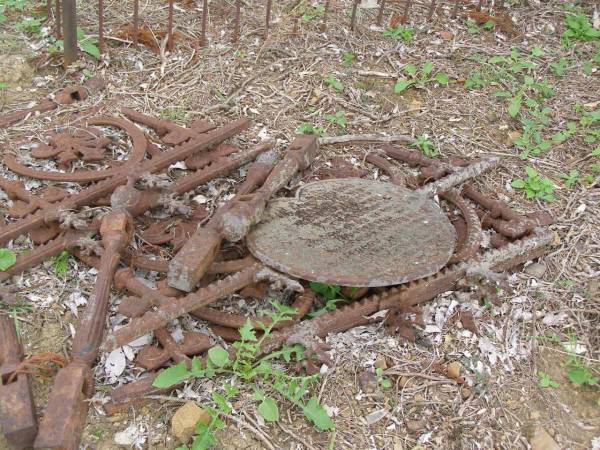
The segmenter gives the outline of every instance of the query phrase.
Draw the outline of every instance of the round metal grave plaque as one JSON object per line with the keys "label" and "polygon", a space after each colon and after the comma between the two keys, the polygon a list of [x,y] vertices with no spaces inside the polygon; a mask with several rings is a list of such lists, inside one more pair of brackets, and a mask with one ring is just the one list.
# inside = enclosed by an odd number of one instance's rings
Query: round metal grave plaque
{"label": "round metal grave plaque", "polygon": [[455,248],[456,233],[448,218],[434,201],[408,189],[382,182],[353,178],[321,181],[306,184],[299,189],[295,198],[282,198],[271,201],[260,224],[248,234],[247,243],[252,254],[268,266],[302,279],[345,286],[377,287],[403,283],[436,273],[447,263]]}

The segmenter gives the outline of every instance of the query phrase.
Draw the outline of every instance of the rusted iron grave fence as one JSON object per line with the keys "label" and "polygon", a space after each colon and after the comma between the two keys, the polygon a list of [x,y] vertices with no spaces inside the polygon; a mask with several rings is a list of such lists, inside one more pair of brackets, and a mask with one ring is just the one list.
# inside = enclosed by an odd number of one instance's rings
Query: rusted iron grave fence
{"label": "rusted iron grave fence", "polygon": [[[425,10],[427,19],[431,19],[435,14],[455,18],[461,9],[480,11],[485,8],[500,11],[505,9],[505,0],[478,0],[474,2],[467,0],[378,0],[377,4],[370,4],[369,9],[375,10],[375,21],[378,26],[382,26],[389,10],[393,7],[401,12],[390,20],[394,24],[410,22],[411,15],[417,8]],[[77,59],[77,23],[76,0],[47,0],[48,17],[55,17],[55,27],[57,39],[64,38],[64,61],[67,65]],[[242,0],[235,0],[231,13],[232,21],[230,37],[234,43],[239,39],[243,10],[246,6]],[[166,46],[167,50],[172,50],[174,46],[174,0],[168,0],[168,14],[167,19]],[[105,51],[104,19],[105,13],[104,0],[98,0],[97,6],[98,14],[98,44],[101,54]],[[204,45],[207,41],[207,28],[209,13],[209,0],[200,0],[199,13],[201,17],[201,36],[199,44]],[[132,0],[132,37],[133,43],[137,48],[140,34],[140,27],[139,0]],[[338,5],[335,0],[325,0],[321,6],[320,18],[322,31],[327,28],[327,23],[331,10]],[[273,8],[273,0],[264,0],[264,38],[268,36],[271,27]],[[357,24],[358,10],[364,0],[353,0],[350,12],[348,26],[351,31],[355,31]],[[301,5],[305,4],[304,0],[300,0],[291,8],[294,22],[294,29],[297,29],[302,13]]]}
{"label": "rusted iron grave fence", "polygon": [[[95,116],[72,121],[69,127],[30,142],[31,146],[4,155],[4,165],[21,179],[0,178],[0,188],[12,202],[0,227],[0,246],[27,235],[35,246],[0,274],[0,281],[7,283],[15,276],[66,250],[86,264],[99,270],[93,291],[78,319],[70,357],[56,375],[45,412],[38,427],[29,380],[32,361],[37,355],[25,357],[12,320],[0,313],[0,424],[12,448],[78,449],[94,387],[93,367],[101,352],[109,352],[153,331],[155,341],[138,352],[134,363],[149,372],[143,379],[114,389],[104,407],[109,415],[161,390],[152,385],[161,368],[174,362],[190,364],[192,356],[208,351],[217,335],[229,342],[240,338],[238,330],[248,319],[257,331],[269,318],[228,311],[213,304],[237,292],[249,299],[264,299],[269,285],[296,295],[289,300],[298,313],[293,319],[279,324],[261,350],[268,353],[289,342],[301,343],[316,354],[306,359],[306,369],[314,369],[325,357],[320,338],[382,319],[389,329],[413,341],[420,315],[419,306],[444,292],[461,288],[465,283],[482,296],[493,300],[502,272],[542,255],[555,236],[547,227],[553,220],[545,211],[520,214],[506,204],[478,192],[469,181],[500,164],[496,157],[472,161],[431,159],[399,146],[380,146],[365,159],[389,176],[389,182],[359,178],[328,179],[304,184],[293,197],[280,194],[295,176],[309,176],[320,145],[317,136],[297,135],[280,158],[271,139],[243,148],[225,142],[251,126],[245,118],[218,127],[204,119],[182,126],[123,107],[120,117]],[[237,186],[234,196],[210,214],[203,205],[191,202],[185,194],[217,178],[226,176],[246,165],[245,178]],[[358,287],[347,291],[354,302],[311,319],[302,320],[317,301],[307,280]],[[189,314],[208,323],[213,335],[191,332],[177,343],[168,330],[171,321]],[[106,329],[111,287],[127,293],[116,310],[130,321],[117,329]],[[70,87],[59,101],[46,105],[50,110],[93,94],[103,87],[98,79],[85,86]],[[23,181],[29,179],[82,183],[77,194],[52,185],[29,191]],[[118,159],[108,150],[116,130],[123,135],[128,158]],[[155,290],[135,275],[136,268],[157,272],[158,281]],[[184,160],[188,171],[173,181],[167,175],[170,165]],[[53,172],[36,167],[32,160],[48,160],[57,166]],[[280,249],[297,246],[314,251],[295,252],[291,261]],[[144,213],[158,209],[166,218],[157,221]],[[4,286],[0,294],[10,303],[10,286]],[[488,234],[490,246],[483,246],[483,231]],[[419,169],[409,174],[406,165]]]}

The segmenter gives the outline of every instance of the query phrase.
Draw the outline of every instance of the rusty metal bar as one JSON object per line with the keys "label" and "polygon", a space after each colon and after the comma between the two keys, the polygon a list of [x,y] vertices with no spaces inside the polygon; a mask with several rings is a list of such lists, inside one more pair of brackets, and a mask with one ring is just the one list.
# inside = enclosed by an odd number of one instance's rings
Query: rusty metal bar
{"label": "rusty metal bar", "polygon": [[78,449],[85,424],[89,405],[88,399],[94,391],[94,381],[91,368],[97,356],[104,331],[110,292],[114,273],[120,261],[121,254],[133,235],[133,220],[130,214],[123,210],[112,212],[103,217],[100,232],[104,249],[94,290],[77,326],[72,353],[73,357],[71,363],[59,371],[49,397],[48,406],[40,424],[40,428],[34,444],[34,448]]}
{"label": "rusty metal bar", "polygon": [[37,424],[34,404],[29,383],[29,378],[27,374],[18,372],[19,366],[23,357],[23,350],[18,338],[13,319],[6,315],[0,314],[0,426],[11,449],[20,450],[32,447],[37,431]]}
{"label": "rusty metal bar", "polygon": [[207,29],[208,11],[208,0],[203,0],[202,13],[201,37],[201,44],[202,46],[206,45],[207,41],[206,35]]}
{"label": "rusty metal bar", "polygon": [[266,8],[265,27],[265,39],[267,38],[269,34],[271,17],[272,7],[272,0],[267,0]]}
{"label": "rusty metal bar", "polygon": [[109,195],[119,186],[127,183],[128,179],[136,178],[147,172],[153,173],[175,162],[185,159],[195,153],[211,147],[231,137],[249,126],[250,122],[246,119],[239,119],[216,130],[184,144],[178,146],[151,159],[140,163],[138,167],[115,175],[109,179],[97,183],[66,199],[50,210],[42,209],[27,218],[12,223],[0,229],[0,245],[29,231],[44,225],[49,222],[58,220],[62,211],[77,209]]}
{"label": "rusty metal bar", "polygon": [[169,285],[178,289],[188,292],[193,290],[213,260],[223,238],[233,243],[241,240],[248,232],[251,226],[257,223],[261,218],[268,201],[277,191],[287,184],[297,171],[306,169],[316,154],[318,147],[318,140],[313,136],[297,136],[288,149],[285,158],[277,164],[261,188],[257,190],[255,194],[238,196],[221,215],[211,220],[211,226],[202,228],[195,233],[171,261],[169,266],[168,279]]}
{"label": "rusty metal bar", "polygon": [[435,11],[436,5],[436,0],[431,0],[431,3],[428,11],[427,18],[429,20],[431,19]]}
{"label": "rusty metal bar", "polygon": [[133,38],[134,46],[138,49],[139,31],[139,0],[134,0],[133,7]]}
{"label": "rusty metal bar", "polygon": [[408,23],[409,19],[410,9],[412,5],[412,0],[406,0],[404,12],[402,18],[402,23]]}
{"label": "rusty metal bar", "polygon": [[[177,299],[169,299],[159,308],[155,311],[146,312],[143,316],[134,319],[127,325],[116,330],[107,337],[102,347],[102,351],[111,351],[140,337],[151,331],[164,327],[172,320],[233,293],[257,281],[257,277],[264,268],[263,264],[256,263],[236,274],[227,277],[184,297]],[[161,294],[153,293],[153,299]]]}
{"label": "rusty metal bar", "polygon": [[377,25],[380,26],[382,25],[383,18],[386,1],[387,0],[381,0],[381,2],[378,13],[377,20]]}
{"label": "rusty metal bar", "polygon": [[358,6],[360,2],[360,0],[354,0],[353,6],[352,8],[351,17],[350,30],[353,31],[355,30],[356,18]]}
{"label": "rusty metal bar", "polygon": [[62,35],[62,28],[61,19],[62,15],[61,10],[61,0],[56,0],[55,2],[56,18],[56,39],[61,39]]}
{"label": "rusty metal bar", "polygon": [[64,52],[63,65],[66,67],[78,59],[77,25],[76,0],[62,0],[63,27],[64,43]]}
{"label": "rusty metal bar", "polygon": [[104,0],[98,0],[98,47],[101,54],[104,53]]}
{"label": "rusty metal bar", "polygon": [[236,0],[235,6],[235,10],[234,29],[233,42],[237,42],[238,41],[240,36],[241,18],[241,12],[242,0]]}
{"label": "rusty metal bar", "polygon": [[167,49],[172,52],[174,44],[173,39],[173,18],[174,0],[169,0],[168,7],[168,19],[167,42]]}

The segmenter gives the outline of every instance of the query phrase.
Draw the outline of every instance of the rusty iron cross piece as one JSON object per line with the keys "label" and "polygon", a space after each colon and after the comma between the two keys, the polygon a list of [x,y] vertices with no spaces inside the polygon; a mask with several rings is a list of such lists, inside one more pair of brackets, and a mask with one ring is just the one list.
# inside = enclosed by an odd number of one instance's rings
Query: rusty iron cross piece
{"label": "rusty iron cross piece", "polygon": [[434,201],[421,193],[387,183],[354,178],[329,180],[310,183],[301,187],[294,198],[283,198],[270,202],[263,221],[251,231],[247,238],[248,247],[252,254],[267,265],[296,277],[317,282],[347,286],[372,287],[400,284],[434,274],[447,264],[454,251],[457,239],[455,230],[446,215]]}

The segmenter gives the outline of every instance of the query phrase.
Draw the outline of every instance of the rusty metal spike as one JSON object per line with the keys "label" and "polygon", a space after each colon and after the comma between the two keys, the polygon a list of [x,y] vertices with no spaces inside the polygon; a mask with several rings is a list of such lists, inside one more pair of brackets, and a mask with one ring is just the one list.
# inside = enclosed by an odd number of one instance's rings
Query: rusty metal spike
{"label": "rusty metal spike", "polygon": [[136,364],[148,370],[155,370],[163,366],[171,360],[177,363],[184,362],[190,364],[189,356],[196,355],[207,350],[214,345],[207,334],[194,332],[189,332],[184,334],[184,340],[179,345],[165,328],[160,328],[154,333],[162,348],[151,346],[147,346],[141,349],[135,360]]}
{"label": "rusty metal spike", "polygon": [[350,30],[353,31],[355,30],[356,18],[358,6],[360,2],[360,0],[354,0],[353,6],[352,8],[351,17]]}
{"label": "rusty metal spike", "polygon": [[101,54],[104,53],[104,4],[103,0],[98,0],[98,47]]}
{"label": "rusty metal spike", "polygon": [[138,49],[139,31],[139,0],[134,0],[133,13],[133,38],[134,46]]}
{"label": "rusty metal spike", "polygon": [[257,263],[236,274],[227,277],[184,297],[177,299],[170,299],[155,311],[149,311],[142,316],[134,319],[127,325],[115,331],[107,337],[103,347],[103,351],[111,351],[149,332],[165,326],[172,320],[233,293],[254,282],[256,277],[264,266]]}
{"label": "rusty metal spike", "polygon": [[12,318],[6,315],[0,315],[0,426],[11,449],[19,450],[31,447],[37,432],[37,424],[34,404],[29,383],[29,374],[16,372],[23,357],[23,350],[18,338],[17,332]]}
{"label": "rusty metal spike", "polygon": [[405,7],[402,18],[402,23],[408,23],[409,21],[410,10],[412,5],[412,0],[406,0],[405,3]]}
{"label": "rusty metal spike", "polygon": [[188,292],[193,290],[214,258],[224,238],[233,243],[241,240],[248,232],[251,226],[257,223],[261,218],[268,201],[278,190],[285,186],[297,171],[307,168],[317,152],[318,144],[316,137],[312,136],[298,136],[289,147],[283,160],[275,166],[261,188],[251,195],[238,195],[224,207],[219,210],[219,214],[212,218],[208,225],[198,230],[182,248],[169,265],[168,279],[170,286]]}
{"label": "rusty metal spike", "polygon": [[207,43],[206,33],[207,29],[208,11],[208,0],[203,0],[202,13],[201,37],[201,41],[200,45],[204,47]]}
{"label": "rusty metal spike", "polygon": [[271,16],[272,8],[272,0],[267,0],[266,8],[265,25],[265,39],[268,38],[270,27]]}
{"label": "rusty metal spike", "polygon": [[377,24],[378,26],[382,26],[383,17],[384,15],[384,11],[386,3],[386,0],[381,0],[381,2],[378,13],[377,20]]}
{"label": "rusty metal spike", "polygon": [[167,49],[171,52],[173,49],[174,44],[173,39],[173,18],[174,0],[169,0],[168,5],[168,17],[167,44]]}
{"label": "rusty metal spike", "polygon": [[240,119],[190,142],[167,151],[148,161],[144,161],[134,168],[116,174],[112,177],[67,198],[58,205],[54,206],[49,210],[45,208],[26,218],[12,223],[0,229],[0,245],[31,230],[44,225],[46,221],[53,221],[58,219],[61,210],[70,210],[85,206],[112,193],[116,187],[126,183],[129,178],[138,177],[145,173],[153,173],[177,161],[183,160],[193,154],[211,147],[238,133],[249,126],[249,121],[245,119]]}
{"label": "rusty metal spike", "polygon": [[89,404],[86,400],[90,397],[94,389],[94,383],[91,367],[96,358],[104,331],[110,291],[114,273],[119,263],[121,254],[133,235],[133,219],[125,210],[110,213],[103,217],[100,232],[104,249],[94,290],[77,326],[73,346],[71,363],[59,371],[49,398],[47,409],[41,422],[39,432],[33,447],[40,449],[52,448],[74,450],[78,448],[85,423]]}
{"label": "rusty metal spike", "polygon": [[235,12],[234,27],[233,42],[237,42],[239,40],[240,34],[241,16],[241,12],[242,0],[235,0]]}

